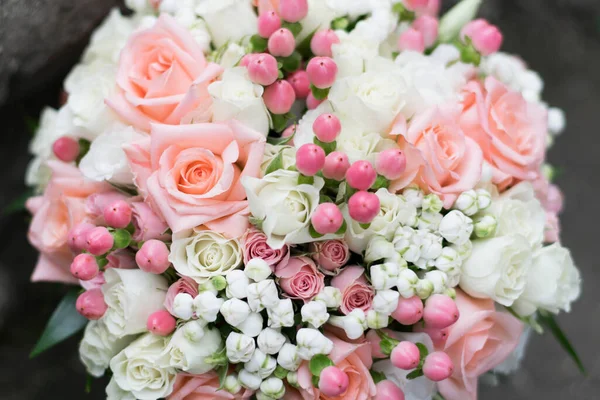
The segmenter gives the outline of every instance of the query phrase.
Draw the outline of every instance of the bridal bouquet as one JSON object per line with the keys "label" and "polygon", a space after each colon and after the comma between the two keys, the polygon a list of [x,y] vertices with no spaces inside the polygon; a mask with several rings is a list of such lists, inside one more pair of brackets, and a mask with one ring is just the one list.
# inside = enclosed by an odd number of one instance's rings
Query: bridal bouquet
{"label": "bridal bouquet", "polygon": [[463,0],[440,18],[440,0],[130,0],[128,16],[115,9],[94,33],[81,61],[66,78],[61,109],[45,109],[30,150],[35,156],[26,177],[36,194],[25,203],[33,215],[28,238],[41,255],[31,279],[75,284],[52,317],[33,354],[37,354],[85,327],[79,353],[90,377],[112,376],[105,393],[110,400],[287,399],[476,400],[478,379],[516,370],[531,331],[555,333],[582,369],[582,365],[552,316],[569,309],[580,293],[580,275],[568,250],[560,245],[558,215],[562,207],[562,194],[552,183],[554,169],[545,162],[546,151],[564,127],[564,114],[541,100],[543,81],[520,58],[499,52],[503,37],[497,26],[475,17],[481,0]]}

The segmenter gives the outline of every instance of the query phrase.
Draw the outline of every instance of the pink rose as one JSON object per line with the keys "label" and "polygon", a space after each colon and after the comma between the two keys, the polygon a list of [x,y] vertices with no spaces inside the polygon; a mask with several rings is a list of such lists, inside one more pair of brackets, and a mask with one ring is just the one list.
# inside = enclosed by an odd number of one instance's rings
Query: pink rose
{"label": "pink rose", "polygon": [[267,243],[267,237],[264,233],[257,229],[251,227],[244,235],[241,241],[244,258],[244,264],[247,264],[252,258],[259,258],[263,260],[273,268],[280,263],[287,264],[290,257],[289,245],[285,245],[280,249],[272,249]]}
{"label": "pink rose", "polygon": [[361,309],[366,312],[371,309],[373,299],[375,295],[375,291],[367,282],[364,268],[357,266],[350,266],[343,269],[341,273],[332,279],[331,286],[338,288],[342,294],[342,303],[339,309],[346,315],[356,308]]}
{"label": "pink rose", "polygon": [[327,332],[326,335],[334,344],[332,352],[328,356],[335,364],[339,368],[347,374],[349,378],[349,386],[345,393],[339,396],[333,397],[329,397],[319,393],[319,390],[313,387],[312,382],[312,376],[308,368],[308,363],[304,362],[298,370],[298,383],[300,386],[300,392],[304,400],[320,399],[325,400],[341,400],[346,399],[367,400],[372,399],[376,392],[376,388],[369,371],[373,362],[370,344],[366,342],[360,343],[350,343],[340,338],[331,332]]}
{"label": "pink rose", "polygon": [[111,191],[110,185],[86,180],[77,167],[56,161],[50,161],[48,164],[52,172],[52,176],[43,196],[30,199],[27,204],[29,210],[33,215],[28,234],[29,242],[41,253],[31,281],[52,281],[72,283],[78,282],[70,273],[70,265],[73,259],[73,255],[67,245],[68,233],[74,226],[91,218],[86,209],[86,198],[92,194]]}
{"label": "pink rose", "polygon": [[450,208],[460,193],[471,189],[480,181],[483,158],[481,150],[475,141],[465,135],[457,122],[460,115],[460,109],[452,106],[443,106],[432,108],[415,116],[408,125],[402,139],[407,141],[403,143],[409,167],[398,180],[393,181],[391,186],[392,190],[398,190],[412,182],[417,183],[425,192],[437,194],[443,201],[446,208]]}
{"label": "pink rose", "polygon": [[502,190],[517,181],[526,180],[533,180],[537,178],[539,169],[544,160],[546,149],[547,123],[547,112],[541,105],[527,102],[520,93],[510,90],[502,83],[492,77],[488,77],[483,85],[473,80],[466,86],[463,104],[463,113],[460,119],[461,126],[466,135],[475,140],[481,148],[485,159],[493,169],[493,181]]}
{"label": "pink rose", "polygon": [[310,250],[313,254],[312,257],[321,268],[327,271],[333,272],[345,265],[348,261],[350,257],[350,253],[348,245],[342,240],[327,240],[329,241],[313,242],[310,246]]}
{"label": "pink rose", "polygon": [[132,35],[125,47],[121,52],[117,75],[118,94],[107,100],[107,104],[124,120],[135,127],[148,132],[152,122],[174,125],[179,124],[190,112],[209,109],[212,102],[207,90],[208,85],[221,74],[222,68],[216,64],[207,62],[201,48],[196,42],[189,31],[180,26],[172,17],[163,13],[152,28],[138,32]]}
{"label": "pink rose", "polygon": [[236,121],[226,123],[204,123],[174,126],[168,125],[153,125],[151,138],[125,147],[137,184],[147,196],[146,201],[150,203],[152,209],[160,213],[171,229],[176,232],[202,225],[232,237],[240,237],[248,227],[248,218],[249,210],[245,192],[240,179],[245,176],[258,177],[265,144],[265,136],[248,128]]}
{"label": "pink rose", "polygon": [[195,298],[198,294],[198,284],[191,278],[187,277],[183,277],[171,285],[168,290],[164,303],[165,308],[169,313],[174,314],[173,309],[173,302],[176,296],[181,293],[191,295],[192,298]]}
{"label": "pink rose", "polygon": [[162,240],[168,239],[171,236],[165,233],[169,228],[167,224],[144,202],[131,202],[132,212],[132,221],[135,231],[132,238],[136,241],[145,241],[153,239]]}
{"label": "pink rose", "polygon": [[517,319],[508,313],[496,311],[493,300],[474,299],[457,289],[456,303],[461,315],[457,323],[450,327],[446,342],[437,350],[443,350],[449,355],[455,366],[453,375],[448,379],[438,383],[438,387],[440,392],[446,400],[477,400],[477,385],[478,377],[502,363],[513,351],[516,347],[523,331],[523,324]]}
{"label": "pink rose", "polygon": [[248,390],[241,390],[238,394],[234,395],[224,390],[219,390],[220,385],[218,375],[212,371],[208,373],[200,375],[191,375],[180,372],[177,376],[172,393],[167,398],[167,400],[208,400],[225,399],[238,400],[249,399],[253,393]]}
{"label": "pink rose", "polygon": [[318,271],[316,266],[310,258],[306,257],[291,257],[287,263],[280,263],[275,269],[275,274],[279,279],[279,283],[284,293],[290,298],[303,300],[307,302],[321,292],[324,286],[324,275]]}

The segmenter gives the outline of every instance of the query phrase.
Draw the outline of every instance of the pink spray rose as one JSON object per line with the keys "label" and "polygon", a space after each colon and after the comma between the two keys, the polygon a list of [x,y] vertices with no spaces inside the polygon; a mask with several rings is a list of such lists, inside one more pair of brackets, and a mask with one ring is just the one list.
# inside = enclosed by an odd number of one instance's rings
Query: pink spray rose
{"label": "pink spray rose", "polygon": [[184,29],[170,16],[163,14],[152,28],[134,33],[121,53],[117,75],[118,94],[107,100],[107,104],[124,120],[138,129],[149,132],[151,123],[159,123],[176,125],[191,112],[210,108],[212,102],[207,90],[209,84],[222,72],[222,68],[216,64],[207,62],[202,50],[188,30]]}
{"label": "pink spray rose", "polygon": [[171,285],[168,290],[164,303],[165,308],[169,313],[173,314],[173,302],[176,296],[181,293],[184,294],[189,294],[194,299],[198,294],[198,285],[192,278],[186,277],[182,277]]}
{"label": "pink spray rose", "polygon": [[540,173],[540,177],[533,182],[536,196],[542,204],[546,212],[545,242],[549,243],[560,242],[560,222],[558,215],[562,212],[564,205],[564,201],[563,194],[557,186],[552,184]]}
{"label": "pink spray rose", "polygon": [[173,390],[166,400],[215,400],[219,399],[236,400],[240,400],[249,399],[253,393],[245,389],[234,395],[224,390],[219,390],[220,385],[218,375],[212,371],[208,373],[200,375],[192,375],[181,373],[177,375]]}
{"label": "pink spray rose", "polygon": [[342,294],[342,303],[340,309],[346,315],[356,308],[361,309],[366,312],[371,309],[373,299],[375,295],[375,291],[367,282],[364,268],[359,266],[350,266],[343,269],[341,273],[332,279],[331,286],[338,288]]}
{"label": "pink spray rose", "polygon": [[342,240],[327,240],[329,241],[313,242],[310,246],[310,250],[313,254],[312,257],[321,268],[327,271],[333,272],[345,265],[348,261],[350,257],[350,253],[348,245]]}
{"label": "pink spray rose", "polygon": [[132,212],[132,221],[135,231],[132,238],[137,241],[145,241],[153,239],[162,240],[168,239],[169,235],[164,233],[169,229],[167,225],[145,202],[131,202]]}
{"label": "pink spray rose", "polygon": [[541,105],[527,102],[520,93],[511,90],[493,77],[488,77],[483,85],[475,81],[471,81],[466,87],[463,103],[463,113],[460,119],[461,126],[466,135],[475,140],[482,149],[484,158],[493,168],[493,182],[498,185],[500,190],[504,190],[508,186],[522,180],[535,180],[538,176],[540,167],[544,160],[546,148],[547,124],[547,112]]}
{"label": "pink spray rose", "polygon": [[272,249],[267,243],[267,236],[261,231],[252,227],[244,235],[241,241],[245,265],[253,258],[260,258],[273,268],[280,263],[287,264],[290,257],[289,246],[285,245],[280,249]]}
{"label": "pink spray rose", "polygon": [[307,302],[321,292],[324,286],[324,275],[318,271],[314,262],[309,257],[291,257],[287,263],[280,263],[275,270],[275,274],[279,279],[279,283],[282,289],[287,296],[293,299],[300,299]]}
{"label": "pink spray rose", "polygon": [[453,376],[437,384],[440,392],[446,400],[477,400],[477,385],[478,377],[502,363],[513,351],[516,347],[523,331],[523,324],[509,313],[496,311],[493,300],[487,299],[474,299],[457,289],[456,303],[460,312],[460,317],[456,324],[450,327],[447,339],[438,349],[446,352],[452,360],[455,366]]}
{"label": "pink spray rose", "polygon": [[168,125],[153,125],[151,139],[129,145],[125,149],[138,185],[147,196],[146,200],[155,211],[159,212],[172,230],[176,232],[202,225],[232,237],[240,237],[248,227],[248,218],[249,210],[245,192],[240,179],[245,176],[258,177],[265,144],[264,136],[236,121],[225,123],[204,123],[174,126]]}
{"label": "pink spray rose", "polygon": [[32,281],[51,281],[73,283],[79,282],[70,274],[70,265],[74,257],[67,244],[68,234],[71,229],[78,224],[91,219],[86,208],[86,198],[91,194],[111,191],[111,186],[104,183],[93,182],[85,179],[77,168],[71,165],[56,161],[50,161],[48,164],[52,172],[52,176],[43,196],[30,199],[27,204],[28,210],[34,215],[30,226],[28,236],[30,243],[41,253],[32,277]]}

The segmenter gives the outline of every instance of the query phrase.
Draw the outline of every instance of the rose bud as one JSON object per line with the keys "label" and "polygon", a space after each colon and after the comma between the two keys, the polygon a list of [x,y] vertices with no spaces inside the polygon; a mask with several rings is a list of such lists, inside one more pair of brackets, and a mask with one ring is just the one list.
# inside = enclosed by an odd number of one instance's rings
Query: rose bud
{"label": "rose bud", "polygon": [[340,40],[336,33],[330,29],[317,31],[313,36],[311,40],[311,50],[315,56],[326,57],[332,57],[332,45],[340,42]]}
{"label": "rose bud", "polygon": [[326,143],[331,143],[335,141],[339,135],[342,129],[341,123],[338,117],[334,115],[330,114],[322,114],[317,118],[313,124],[312,128],[315,135],[319,141]]}
{"label": "rose bud", "polygon": [[293,88],[290,83],[285,80],[279,80],[267,87],[264,92],[263,97],[266,106],[273,114],[280,115],[285,114],[289,112],[295,100],[295,93]]}
{"label": "rose bud", "polygon": [[376,194],[364,191],[359,191],[353,195],[348,202],[348,209],[351,218],[362,224],[368,224],[377,216],[380,211],[380,201]]}
{"label": "rose bud", "polygon": [[268,86],[272,84],[277,80],[279,72],[277,61],[272,55],[265,53],[253,55],[250,59],[247,67],[250,79],[254,82],[264,86]]}
{"label": "rose bud", "polygon": [[326,157],[325,152],[321,147],[314,144],[305,144],[299,148],[296,154],[296,167],[300,173],[306,176],[315,176],[324,166]]}
{"label": "rose bud", "polygon": [[280,28],[273,33],[270,37],[268,41],[268,49],[271,54],[276,57],[288,57],[295,51],[296,44],[294,36],[290,30],[285,28]]}
{"label": "rose bud", "polygon": [[323,203],[318,205],[315,211],[311,217],[311,223],[315,230],[321,235],[332,234],[336,232],[341,228],[344,221],[343,215],[336,204],[332,203]]}
{"label": "rose bud", "polygon": [[114,244],[114,239],[108,229],[104,227],[97,227],[92,229],[87,233],[86,238],[87,250],[92,254],[98,256],[103,255],[110,251]]}
{"label": "rose bud", "polygon": [[310,92],[310,81],[307,74],[305,70],[299,70],[294,72],[287,77],[287,81],[291,84],[298,99],[306,99]]}
{"label": "rose bud", "polygon": [[346,179],[349,186],[355,189],[360,190],[366,190],[370,189],[375,182],[377,178],[377,173],[370,162],[362,160],[356,162],[352,164],[346,173]]}

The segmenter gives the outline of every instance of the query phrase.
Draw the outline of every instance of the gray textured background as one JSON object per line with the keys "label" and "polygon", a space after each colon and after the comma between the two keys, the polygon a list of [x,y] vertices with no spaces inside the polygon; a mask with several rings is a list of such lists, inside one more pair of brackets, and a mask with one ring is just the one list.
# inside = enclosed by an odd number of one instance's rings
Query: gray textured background
{"label": "gray textured background", "polygon": [[[549,155],[551,162],[565,170],[558,180],[567,197],[567,208],[562,216],[564,244],[571,248],[585,278],[583,295],[571,314],[559,316],[560,323],[578,349],[589,372],[588,377],[582,377],[551,336],[536,337],[529,348],[523,369],[494,388],[482,387],[480,399],[501,399],[589,400],[600,398],[600,302],[598,250],[600,183],[599,123],[600,107],[600,0],[487,0],[483,10],[485,16],[500,26],[505,34],[505,50],[522,54],[526,61],[546,79],[545,98],[552,104],[564,108],[569,116],[568,128]],[[26,151],[29,138],[24,121],[26,116],[36,117],[44,104],[55,104],[62,76],[78,57],[89,31],[116,0],[0,0],[0,183],[0,210],[25,190],[21,180],[28,160]],[[8,400],[52,399],[102,399],[104,382],[95,382],[91,395],[84,396],[85,376],[76,354],[77,339],[72,339],[34,360],[28,360],[27,355],[65,289],[59,285],[47,284],[31,285],[28,281],[36,256],[25,240],[27,217],[23,215],[0,215],[0,398]]]}

